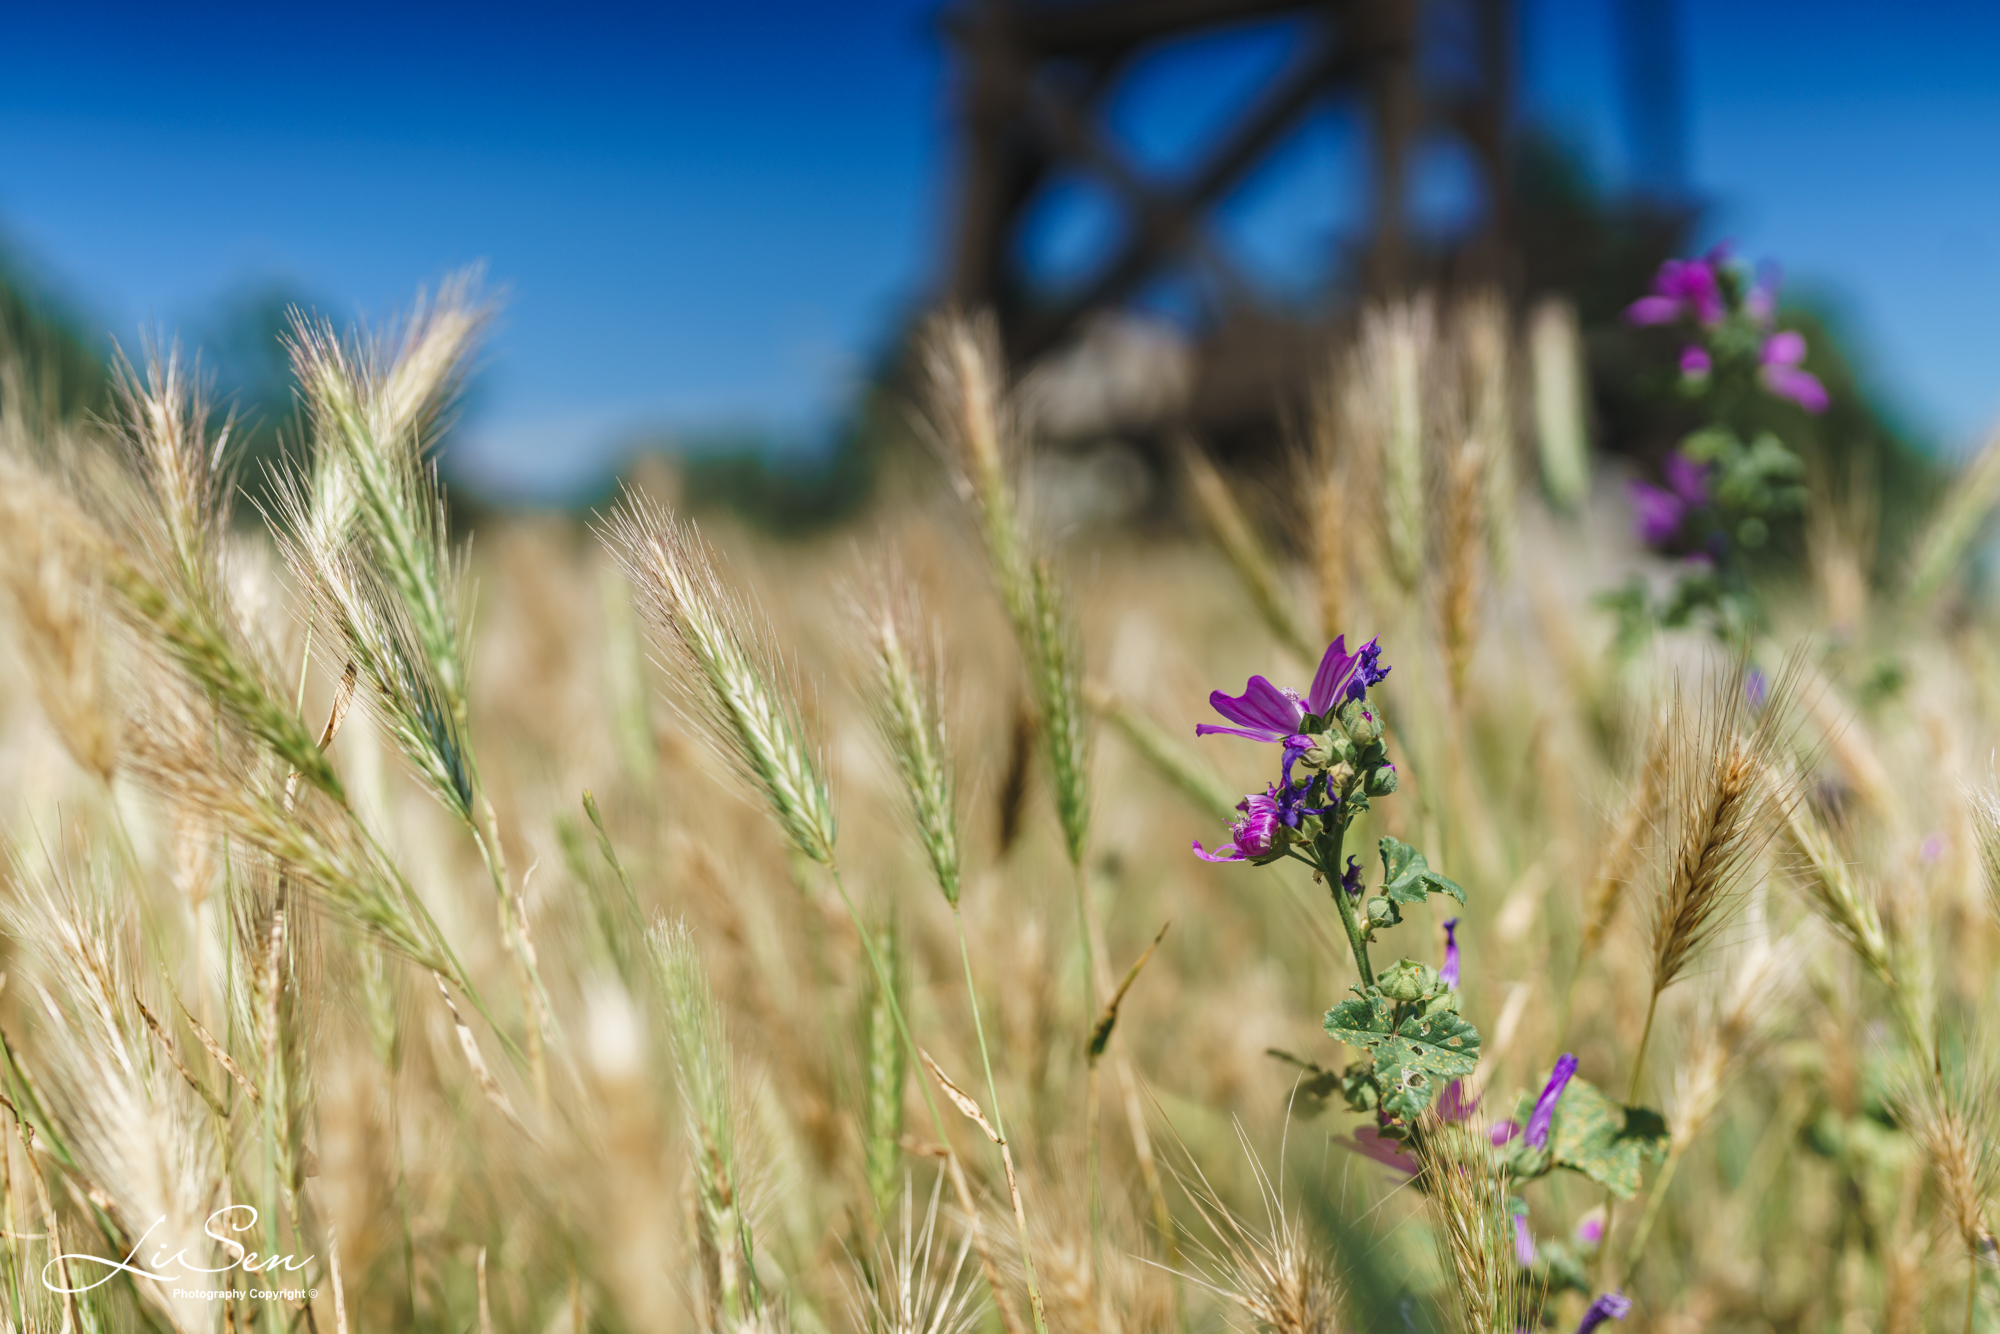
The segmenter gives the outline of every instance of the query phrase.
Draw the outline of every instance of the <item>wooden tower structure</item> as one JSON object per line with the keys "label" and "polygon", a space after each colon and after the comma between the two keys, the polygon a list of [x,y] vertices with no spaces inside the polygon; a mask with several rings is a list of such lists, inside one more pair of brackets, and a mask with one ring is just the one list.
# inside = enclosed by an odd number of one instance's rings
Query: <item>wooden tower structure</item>
{"label": "wooden tower structure", "polygon": [[[1507,151],[1513,94],[1511,0],[999,0],[963,0],[944,17],[958,77],[958,187],[948,295],[962,307],[994,309],[1010,359],[1023,366],[1074,343],[1098,313],[1120,309],[1162,276],[1194,273],[1210,295],[1196,331],[1188,423],[1217,437],[1267,426],[1322,365],[1345,303],[1357,294],[1387,294],[1420,285],[1508,279]],[[1340,280],[1316,311],[1264,302],[1237,272],[1210,224],[1214,212],[1312,115],[1330,104],[1364,125],[1369,158],[1365,236],[1338,238]],[[1234,108],[1220,133],[1166,170],[1136,166],[1105,126],[1105,110],[1138,61],[1161,45],[1272,22],[1292,35],[1285,67]],[[1023,261],[1023,229],[1042,190],[1081,174],[1118,203],[1120,233],[1108,252],[1083,279],[1052,287]],[[1413,153],[1421,141],[1439,134],[1456,138],[1466,151],[1480,196],[1477,226],[1443,246],[1413,235],[1408,208]]]}

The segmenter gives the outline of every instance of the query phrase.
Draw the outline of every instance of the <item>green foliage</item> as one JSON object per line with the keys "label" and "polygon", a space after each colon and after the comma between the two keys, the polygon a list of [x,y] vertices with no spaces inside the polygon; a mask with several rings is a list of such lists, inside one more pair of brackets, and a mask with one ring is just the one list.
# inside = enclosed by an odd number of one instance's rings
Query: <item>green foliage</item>
{"label": "green foliage", "polygon": [[1466,901],[1465,890],[1455,882],[1431,870],[1424,855],[1392,837],[1385,836],[1379,840],[1379,850],[1384,869],[1383,893],[1393,902],[1401,904],[1422,904],[1430,893],[1449,895],[1463,905]]}
{"label": "green foliage", "polygon": [[1583,1078],[1573,1078],[1556,1106],[1548,1151],[1553,1164],[1581,1173],[1624,1198],[1630,1198],[1641,1186],[1644,1165],[1666,1156],[1668,1129],[1659,1113],[1643,1107],[1621,1106]]}
{"label": "green foliage", "polygon": [[1369,988],[1363,995],[1335,1006],[1324,1017],[1325,1030],[1334,1038],[1367,1051],[1373,1058],[1373,1082],[1382,1110],[1403,1119],[1414,1119],[1430,1105],[1445,1082],[1471,1074],[1477,1065],[1481,1037],[1468,1020],[1448,1009],[1426,1014],[1420,1006],[1393,1000],[1377,988]]}

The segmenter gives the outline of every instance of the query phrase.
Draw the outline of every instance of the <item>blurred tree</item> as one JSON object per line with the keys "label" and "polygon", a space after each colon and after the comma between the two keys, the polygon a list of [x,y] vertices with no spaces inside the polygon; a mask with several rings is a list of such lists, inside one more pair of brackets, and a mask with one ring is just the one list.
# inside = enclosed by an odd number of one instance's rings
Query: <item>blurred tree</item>
{"label": "blurred tree", "polygon": [[195,340],[206,371],[212,376],[216,404],[232,418],[233,456],[247,518],[255,519],[258,506],[269,508],[274,472],[283,461],[307,462],[309,444],[285,340],[294,310],[312,312],[316,304],[298,286],[279,280],[265,280],[231,289],[216,304],[213,313],[197,325]]}
{"label": "blurred tree", "polygon": [[65,304],[29,275],[26,267],[4,244],[0,244],[0,366],[8,372],[0,378],[0,396],[16,392],[31,397],[36,408],[62,417],[99,410],[107,402],[112,381],[102,342],[85,336],[81,320]]}

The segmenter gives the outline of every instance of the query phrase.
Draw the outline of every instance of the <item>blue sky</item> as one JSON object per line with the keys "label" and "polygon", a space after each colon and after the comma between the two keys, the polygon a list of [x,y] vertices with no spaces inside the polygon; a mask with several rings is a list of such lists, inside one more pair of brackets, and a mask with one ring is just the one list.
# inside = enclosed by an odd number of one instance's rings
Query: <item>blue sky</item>
{"label": "blue sky", "polygon": [[[482,259],[508,299],[465,457],[502,491],[588,480],[633,429],[755,426],[809,438],[835,416],[869,358],[937,277],[948,210],[945,73],[930,0],[662,6],[641,17],[623,8],[209,7],[25,5],[9,18],[9,77],[0,83],[0,232],[92,321],[129,340],[142,324],[199,325],[227,292],[275,281],[312,295],[334,316],[389,311],[454,267]],[[1692,183],[1716,202],[1710,232],[1782,259],[1793,281],[1846,314],[1884,397],[1917,429],[1949,447],[1974,438],[2000,405],[2000,151],[2000,8],[1946,3],[1881,6],[1683,0]],[[1233,204],[1222,230],[1255,273],[1284,274],[1356,213],[1360,161],[1351,133],[1327,116]],[[1624,169],[1612,80],[1610,0],[1528,0],[1522,28],[1526,109],[1586,149],[1611,181]],[[1200,134],[1234,83],[1253,82],[1282,52],[1282,38],[1249,36],[1201,60],[1168,53],[1114,115],[1143,160]],[[1084,254],[1092,242],[1087,206],[1055,219],[1045,245]],[[1457,197],[1449,160],[1432,164],[1423,189],[1433,211],[1449,214]]]}

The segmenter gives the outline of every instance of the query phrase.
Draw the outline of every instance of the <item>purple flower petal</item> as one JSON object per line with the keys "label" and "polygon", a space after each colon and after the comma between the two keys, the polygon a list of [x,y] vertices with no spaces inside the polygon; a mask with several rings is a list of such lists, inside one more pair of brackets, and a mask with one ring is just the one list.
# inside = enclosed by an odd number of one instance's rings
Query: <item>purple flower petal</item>
{"label": "purple flower petal", "polygon": [[1224,717],[1258,734],[1256,738],[1276,742],[1297,732],[1303,709],[1296,698],[1259,675],[1250,677],[1243,695],[1233,697],[1220,690],[1212,691],[1210,698],[1211,706]]}
{"label": "purple flower petal", "polygon": [[1818,378],[1810,373],[1790,366],[1772,364],[1764,366],[1760,372],[1760,378],[1766,389],[1774,395],[1794,402],[1810,413],[1817,414],[1824,412],[1830,404],[1829,395]]}
{"label": "purple flower petal", "polygon": [[1356,1129],[1352,1137],[1341,1142],[1351,1149],[1367,1157],[1396,1169],[1410,1176],[1415,1176],[1419,1170],[1418,1162],[1410,1155],[1402,1151],[1400,1142],[1384,1137],[1376,1127],[1364,1126]]}
{"label": "purple flower petal", "polygon": [[1558,1060],[1547,1083],[1538,1098],[1531,1114],[1524,1138],[1529,1147],[1537,1150],[1546,1149],[1550,1133],[1553,1114],[1567,1085],[1576,1072],[1579,1062],[1573,1054],[1565,1053]]}
{"label": "purple flower petal", "polygon": [[1464,1092],[1461,1079],[1453,1079],[1445,1085],[1436,1102],[1435,1111],[1440,1120],[1448,1122],[1461,1122],[1469,1119],[1479,1106],[1477,1096],[1468,1098]]}
{"label": "purple flower petal", "polygon": [[1439,971],[1440,980],[1446,985],[1455,988],[1459,985],[1461,962],[1459,948],[1455,938],[1455,929],[1460,919],[1451,917],[1442,924],[1447,937],[1444,962]]}
{"label": "purple flower petal", "polygon": [[1585,1248],[1594,1249],[1603,1242],[1606,1218],[1604,1208],[1600,1206],[1586,1213],[1578,1223],[1573,1234],[1577,1243]]}
{"label": "purple flower petal", "polygon": [[1235,845],[1243,856],[1254,857],[1263,856],[1271,850],[1279,823],[1279,809],[1277,803],[1268,794],[1251,794],[1241,806],[1246,815],[1233,826]]}
{"label": "purple flower petal", "polygon": [[1727,315],[1714,269],[1707,261],[1698,261],[1688,265],[1684,271],[1683,282],[1684,298],[1692,308],[1698,321],[1707,328],[1721,323]]}
{"label": "purple flower petal", "polygon": [[1317,669],[1307,697],[1306,706],[1309,711],[1323,717],[1330,713],[1338,702],[1341,690],[1352,675],[1359,660],[1359,654],[1350,655],[1345,652],[1344,635],[1340,635],[1328,646]]}
{"label": "purple flower petal", "polygon": [[1195,855],[1208,862],[1233,862],[1246,860],[1244,855],[1231,844],[1221,845],[1214,854],[1206,851],[1199,840],[1193,840],[1192,847]]}
{"label": "purple flower petal", "polygon": [[1671,323],[1678,319],[1681,313],[1682,303],[1676,298],[1657,295],[1652,295],[1635,300],[1624,313],[1627,322],[1641,327]]}
{"label": "purple flower petal", "polygon": [[1691,379],[1704,379],[1712,372],[1712,360],[1709,353],[1703,348],[1697,345],[1687,345],[1681,353],[1679,360],[1679,368],[1684,377]]}
{"label": "purple flower petal", "polygon": [[1513,1217],[1514,1233],[1514,1249],[1517,1262],[1523,1267],[1531,1267],[1535,1262],[1537,1253],[1527,1217],[1516,1213]]}
{"label": "purple flower petal", "polygon": [[1634,481],[1628,484],[1628,492],[1634,506],[1637,532],[1642,542],[1655,547],[1671,539],[1680,527],[1687,509],[1686,503],[1671,492],[1642,481]]}
{"label": "purple flower petal", "polygon": [[1774,334],[1765,340],[1760,350],[1760,362],[1767,366],[1797,366],[1803,361],[1807,352],[1807,344],[1802,334],[1792,330],[1785,330]]}
{"label": "purple flower petal", "polygon": [[1633,1302],[1621,1293],[1606,1293],[1596,1298],[1577,1327],[1576,1334],[1590,1334],[1608,1320],[1623,1320],[1630,1310]]}
{"label": "purple flower petal", "polygon": [[1350,701],[1360,701],[1365,699],[1367,690],[1386,678],[1392,669],[1380,666],[1381,649],[1377,637],[1372,639],[1358,651],[1356,672],[1346,689],[1346,698]]}
{"label": "purple flower petal", "polygon": [[1196,724],[1196,736],[1219,734],[1233,735],[1260,742],[1282,742],[1285,738],[1269,729],[1248,729],[1209,724]]}
{"label": "purple flower petal", "polygon": [[1504,1146],[1520,1134],[1520,1126],[1510,1118],[1494,1124],[1489,1130],[1489,1139],[1495,1147]]}
{"label": "purple flower petal", "polygon": [[1709,467],[1688,457],[1677,450],[1669,454],[1663,463],[1663,470],[1672,491],[1691,508],[1705,504],[1710,500],[1707,479]]}

